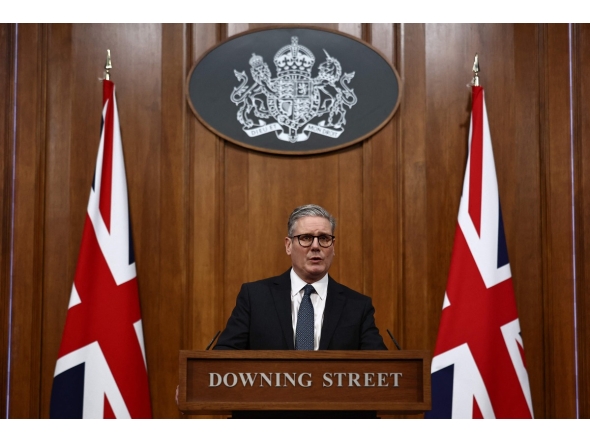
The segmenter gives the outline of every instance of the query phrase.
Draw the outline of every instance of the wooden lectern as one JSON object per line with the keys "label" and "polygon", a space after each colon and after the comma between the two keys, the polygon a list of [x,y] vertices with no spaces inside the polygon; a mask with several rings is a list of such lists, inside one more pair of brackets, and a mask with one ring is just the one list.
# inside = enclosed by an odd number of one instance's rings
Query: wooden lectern
{"label": "wooden lectern", "polygon": [[190,351],[182,350],[179,355],[180,367],[178,406],[183,413],[200,415],[231,415],[235,411],[267,412],[328,411],[352,412],[371,411],[380,414],[417,414],[431,409],[430,353],[425,351],[250,351],[246,350]]}

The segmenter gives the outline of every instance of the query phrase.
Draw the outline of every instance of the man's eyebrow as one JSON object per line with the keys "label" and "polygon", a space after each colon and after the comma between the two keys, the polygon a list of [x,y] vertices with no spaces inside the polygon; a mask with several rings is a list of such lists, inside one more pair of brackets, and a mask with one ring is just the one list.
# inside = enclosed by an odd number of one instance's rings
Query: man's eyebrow
{"label": "man's eyebrow", "polygon": [[[303,234],[295,235],[296,236],[317,236],[311,233],[301,233]],[[332,236],[332,234],[322,232],[317,235],[318,236]]]}

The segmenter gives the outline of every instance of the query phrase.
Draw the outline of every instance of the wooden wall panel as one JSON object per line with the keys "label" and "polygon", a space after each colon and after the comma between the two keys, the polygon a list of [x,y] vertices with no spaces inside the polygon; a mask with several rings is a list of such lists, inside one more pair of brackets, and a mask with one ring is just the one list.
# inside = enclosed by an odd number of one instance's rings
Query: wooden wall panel
{"label": "wooden wall panel", "polygon": [[[535,417],[544,417],[543,407],[545,403],[544,372],[543,308],[542,223],[539,216],[543,195],[541,191],[541,180],[540,123],[538,118],[540,104],[538,76],[530,76],[531,66],[539,68],[541,59],[539,53],[539,26],[525,24],[514,27],[514,71],[508,85],[506,96],[514,99],[509,101],[510,112],[503,113],[501,107],[495,110],[495,117],[505,124],[493,133],[494,148],[498,147],[496,158],[497,165],[503,167],[497,173],[504,186],[500,194],[514,286],[529,375]],[[501,137],[505,130],[508,137]]]}
{"label": "wooden wall panel", "polygon": [[[396,67],[402,79],[402,103],[392,120],[370,139],[345,149],[321,155],[288,157],[250,151],[220,139],[200,124],[188,107],[184,93],[189,70],[205,52],[228,37],[264,24],[96,24],[0,25],[0,122],[2,219],[0,223],[0,323],[0,396],[5,410],[6,387],[10,387],[9,417],[48,417],[54,367],[66,315],[98,144],[105,49],[111,49],[123,139],[154,417],[180,418],[174,402],[178,349],[204,349],[229,316],[241,283],[285,272],[291,262],[283,250],[287,216],[294,207],[312,201],[324,206],[338,218],[336,253],[331,275],[342,283],[374,297],[377,321],[387,345],[393,348],[385,330],[390,328],[404,349],[432,349],[436,341],[466,161],[471,98],[468,84],[475,52],[479,52],[510,258],[536,417],[575,417],[578,399],[580,416],[588,417],[590,308],[586,279],[590,272],[585,260],[590,244],[588,145],[587,75],[590,34],[588,25],[573,26],[574,145],[570,144],[569,38],[567,25],[503,24],[314,24],[350,34],[373,44]],[[15,178],[12,182],[12,124],[16,130]],[[11,378],[7,385],[9,345],[11,352]],[[574,378],[577,351],[578,381]],[[13,80],[17,81],[15,109]],[[10,224],[14,205],[15,226]]]}
{"label": "wooden wall panel", "polygon": [[[250,156],[248,152],[230,144],[219,141],[220,149],[223,155],[224,165],[223,183],[224,187],[220,191],[224,221],[219,228],[219,236],[224,255],[221,265],[224,284],[223,291],[223,313],[216,330],[222,330],[235,304],[236,296],[242,283],[250,281],[249,258],[250,241],[249,234],[249,204],[248,200],[249,192]],[[259,243],[269,244],[266,250],[277,251],[278,246],[265,239]]]}
{"label": "wooden wall panel", "polygon": [[338,170],[338,180],[336,187],[339,191],[337,207],[340,216],[337,220],[336,234],[337,238],[336,251],[331,273],[348,286],[362,292],[364,285],[363,264],[364,236],[363,222],[364,218],[363,205],[363,194],[359,191],[363,189],[363,152],[362,145],[355,145],[339,153],[330,167]]}
{"label": "wooden wall panel", "polygon": [[[367,142],[362,146],[365,153],[364,173],[366,177],[362,189],[364,211],[368,209],[370,216],[365,219],[368,227],[364,237],[364,245],[369,247],[370,255],[369,259],[365,264],[365,285],[359,290],[372,297],[376,312],[375,317],[377,325],[388,344],[392,346],[386,332],[387,327],[395,334],[402,329],[398,322],[398,309],[401,300],[399,271],[401,254],[399,239],[401,234],[400,214],[399,210],[401,206],[399,201],[400,187],[398,121],[397,115]],[[372,45],[380,51],[386,60],[395,65],[397,54],[397,37],[395,33],[396,27],[391,24],[371,25],[370,36]],[[347,260],[354,260],[354,258],[343,258]]]}
{"label": "wooden wall panel", "polygon": [[[185,262],[178,264],[186,269],[186,289],[184,293],[173,295],[185,300],[185,310],[183,314],[184,325],[181,349],[204,350],[225,321],[223,310],[223,294],[225,283],[223,264],[225,243],[223,227],[224,217],[223,182],[226,174],[221,140],[202,125],[190,110],[183,93],[183,101],[179,100],[179,91],[168,99],[184,107],[183,118],[185,122],[185,163],[176,161],[185,171],[187,181],[183,209],[185,214],[184,229],[186,233]],[[204,25],[187,25],[185,47],[187,64],[182,71],[185,79],[195,62],[209,49],[219,42],[224,25],[208,24]],[[171,384],[178,385],[177,369],[173,374],[169,374]],[[177,368],[177,352],[172,348],[171,356],[176,353],[176,357],[170,365]],[[170,417],[174,417],[174,406],[171,407]],[[177,411],[175,416],[181,416]]]}
{"label": "wooden wall panel", "polygon": [[[164,24],[161,29],[161,97],[162,109],[166,109],[166,113],[160,113],[161,136],[159,157],[161,185],[159,189],[160,209],[159,238],[160,239],[157,269],[160,275],[158,293],[152,304],[152,310],[143,312],[143,323],[148,327],[151,335],[148,341],[146,334],[146,353],[149,358],[149,371],[153,413],[155,417],[177,417],[178,412],[172,397],[177,384],[177,348],[187,348],[186,329],[186,315],[189,298],[187,282],[188,272],[187,247],[189,148],[185,142],[188,123],[185,103],[176,99],[183,94],[185,77],[188,67],[186,40],[187,28],[181,24]],[[142,308],[147,306],[146,299],[142,299]]]}
{"label": "wooden wall panel", "polygon": [[[75,267],[74,257],[79,248],[79,244],[73,245],[73,239],[79,239],[81,235],[81,225],[72,223],[71,201],[72,193],[68,192],[71,188],[72,167],[77,167],[70,162],[73,149],[77,147],[72,139],[64,136],[72,133],[74,121],[72,113],[74,92],[72,62],[72,25],[59,25],[48,28],[48,74],[47,107],[46,183],[45,189],[40,191],[45,203],[45,224],[43,236],[45,245],[43,253],[44,273],[48,278],[43,280],[43,342],[41,368],[41,386],[50,388],[61,339],[60,331],[63,327],[71,289]],[[50,391],[42,389],[40,393],[41,400],[40,415],[47,411],[50,399]],[[84,213],[82,209],[76,215],[79,220],[83,220]],[[58,252],[63,252],[59,260],[55,260]]]}
{"label": "wooden wall panel", "polygon": [[546,51],[544,71],[540,74],[545,77],[546,103],[541,112],[541,126],[546,128],[540,145],[543,151],[545,180],[544,187],[545,196],[543,220],[545,224],[543,237],[544,259],[544,330],[545,362],[560,363],[546,367],[545,380],[546,403],[544,412],[547,417],[562,417],[571,418],[576,416],[576,404],[574,312],[572,209],[572,196],[570,114],[568,29],[567,25],[546,25],[544,36],[544,43]]}
{"label": "wooden wall panel", "polygon": [[10,324],[11,282],[11,255],[12,213],[13,171],[14,133],[12,126],[15,117],[13,112],[14,82],[13,74],[15,62],[13,52],[14,52],[16,25],[2,24],[0,28],[0,92],[0,142],[1,146],[0,153],[0,417],[5,418],[7,414],[7,402],[1,402],[7,399],[8,394],[6,381],[8,376]]}
{"label": "wooden wall panel", "polygon": [[428,287],[429,280],[424,278],[430,274],[428,267],[429,248],[427,232],[431,224],[429,220],[427,177],[427,140],[428,128],[424,117],[427,107],[425,85],[426,81],[425,24],[401,24],[400,29],[400,61],[398,67],[403,83],[402,101],[398,118],[400,122],[401,146],[405,148],[401,153],[402,187],[402,210],[400,214],[403,234],[401,240],[403,285],[401,291],[403,298],[402,326],[397,339],[405,349],[432,349],[435,342],[438,323],[437,319],[441,311],[440,295],[433,293]]}
{"label": "wooden wall panel", "polygon": [[574,120],[574,159],[576,203],[575,207],[576,215],[575,223],[576,231],[576,274],[577,336],[579,391],[579,417],[590,419],[590,360],[590,218],[590,103],[587,99],[590,95],[590,79],[587,74],[590,69],[590,25],[586,24],[574,25],[573,36],[574,67],[572,92],[574,100],[573,106]]}
{"label": "wooden wall panel", "polygon": [[11,234],[15,245],[12,260],[12,292],[10,376],[10,398],[17,401],[10,404],[9,413],[10,417],[37,417],[39,413],[40,365],[41,349],[41,318],[43,271],[43,211],[44,203],[41,197],[45,184],[45,116],[46,34],[47,26],[28,24],[18,26],[17,43],[19,51],[16,55],[18,66],[15,126],[16,138],[14,195],[14,228]]}
{"label": "wooden wall panel", "polygon": [[[226,174],[221,140],[202,126],[189,109],[185,102],[186,117],[188,125],[189,186],[188,213],[188,265],[189,270],[188,283],[189,311],[190,315],[186,332],[188,339],[186,347],[198,350],[204,349],[217,331],[222,328],[221,323],[225,321],[222,296],[225,282],[223,262],[225,243],[223,228],[224,218],[223,181]],[[189,61],[185,76],[199,58],[219,41],[219,29],[214,24],[189,26]]]}

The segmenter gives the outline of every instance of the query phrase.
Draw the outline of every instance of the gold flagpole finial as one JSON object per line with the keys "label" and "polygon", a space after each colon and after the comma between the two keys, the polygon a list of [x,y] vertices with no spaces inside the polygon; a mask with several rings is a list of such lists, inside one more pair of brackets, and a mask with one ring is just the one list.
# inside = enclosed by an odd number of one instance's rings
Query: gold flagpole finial
{"label": "gold flagpole finial", "polygon": [[476,52],[472,70],[474,74],[474,76],[471,83],[473,86],[480,86],[479,79],[478,75],[480,70],[479,67],[478,55]]}
{"label": "gold flagpole finial", "polygon": [[107,57],[105,67],[105,80],[110,80],[110,74],[109,72],[112,67],[111,58],[110,49],[107,49]]}

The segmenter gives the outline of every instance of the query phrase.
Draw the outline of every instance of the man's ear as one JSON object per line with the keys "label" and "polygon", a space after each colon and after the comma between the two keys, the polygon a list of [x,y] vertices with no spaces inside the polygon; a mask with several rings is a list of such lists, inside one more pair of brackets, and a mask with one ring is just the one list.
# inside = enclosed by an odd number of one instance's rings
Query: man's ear
{"label": "man's ear", "polygon": [[291,255],[292,243],[292,239],[288,237],[285,237],[285,245],[286,253],[287,255]]}

